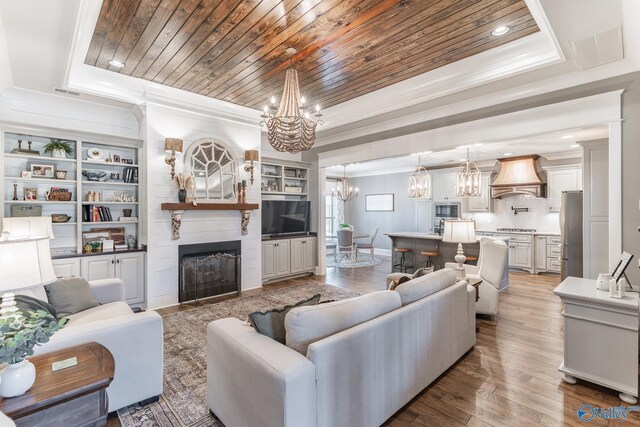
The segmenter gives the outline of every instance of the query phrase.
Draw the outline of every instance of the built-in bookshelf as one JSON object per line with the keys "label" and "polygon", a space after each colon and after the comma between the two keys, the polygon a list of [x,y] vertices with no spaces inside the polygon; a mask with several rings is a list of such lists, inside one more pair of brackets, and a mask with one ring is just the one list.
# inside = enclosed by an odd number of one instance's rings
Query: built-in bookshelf
{"label": "built-in bookshelf", "polygon": [[299,198],[306,198],[308,194],[309,163],[287,161],[270,158],[263,158],[261,162],[261,192],[263,196],[277,195],[284,196],[299,196]]}
{"label": "built-in bookshelf", "polygon": [[[52,255],[83,253],[83,234],[96,230],[115,229],[113,234],[131,236],[139,243],[142,214],[142,175],[140,170],[142,141],[137,139],[80,133],[55,129],[2,126],[0,134],[3,149],[0,151],[3,183],[1,187],[1,215],[7,217],[40,214],[44,216],[59,214],[67,217],[69,221],[53,223],[55,239],[51,241]],[[58,139],[68,144],[73,150],[73,154],[60,158],[44,152],[45,147],[52,139]]]}

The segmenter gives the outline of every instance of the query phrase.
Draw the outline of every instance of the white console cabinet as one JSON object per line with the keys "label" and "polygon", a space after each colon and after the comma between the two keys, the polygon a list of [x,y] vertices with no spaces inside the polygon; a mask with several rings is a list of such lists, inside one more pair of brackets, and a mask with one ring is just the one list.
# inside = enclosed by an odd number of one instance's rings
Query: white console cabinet
{"label": "white console cabinet", "polygon": [[574,384],[578,378],[616,390],[623,401],[630,404],[636,404],[638,393],[638,320],[639,316],[638,303],[638,294],[634,292],[627,293],[623,299],[609,298],[609,292],[596,290],[596,280],[568,277],[553,292],[563,300],[564,308],[562,314],[564,318],[564,359],[559,369],[564,375],[563,380],[570,384]]}
{"label": "white console cabinet", "polygon": [[52,259],[52,262],[56,276],[59,277],[81,277],[80,268],[80,259],[76,257],[70,258]]}
{"label": "white console cabinet", "polygon": [[124,281],[125,289],[125,299],[128,304],[144,303],[144,252],[134,252],[132,253],[110,254],[86,256],[80,258],[80,268],[81,276],[88,280],[96,280],[116,277]]}
{"label": "white console cabinet", "polygon": [[316,238],[311,236],[307,236],[288,239],[273,239],[262,241],[262,276],[263,282],[268,282],[296,275],[311,273],[315,272],[316,262]]}

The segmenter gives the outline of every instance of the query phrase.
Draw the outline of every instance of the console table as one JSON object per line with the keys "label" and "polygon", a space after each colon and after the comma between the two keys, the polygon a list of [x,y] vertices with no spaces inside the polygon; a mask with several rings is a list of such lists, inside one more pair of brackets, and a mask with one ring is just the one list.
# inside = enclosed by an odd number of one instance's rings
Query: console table
{"label": "console table", "polygon": [[[97,343],[93,342],[30,358],[36,369],[36,379],[32,388],[23,395],[11,398],[0,398],[0,410],[13,419],[18,427],[46,425],[51,426],[105,426],[107,419],[107,400],[106,389],[113,379],[115,366],[113,357],[107,348]],[[77,365],[53,372],[51,363],[77,357]]]}
{"label": "console table", "polygon": [[570,384],[575,384],[577,378],[608,387],[620,392],[619,396],[622,401],[633,405],[637,402],[638,390],[638,339],[639,299],[637,293],[627,293],[623,299],[609,298],[609,292],[597,290],[595,280],[571,277],[567,277],[553,292],[563,300],[564,308],[562,314],[564,318],[564,359],[559,369],[564,374],[563,380]]}

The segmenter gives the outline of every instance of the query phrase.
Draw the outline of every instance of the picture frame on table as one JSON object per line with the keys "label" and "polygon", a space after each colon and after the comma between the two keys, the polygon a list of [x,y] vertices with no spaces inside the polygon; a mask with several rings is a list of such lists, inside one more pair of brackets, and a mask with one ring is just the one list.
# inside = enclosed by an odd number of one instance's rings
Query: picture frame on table
{"label": "picture frame on table", "polygon": [[54,179],[56,170],[56,166],[55,163],[40,162],[29,161],[27,164],[27,168],[31,175],[31,178],[39,178]]}
{"label": "picture frame on table", "polygon": [[38,189],[36,188],[26,188],[26,186],[23,190],[24,198],[25,201],[34,201],[38,200]]}
{"label": "picture frame on table", "polygon": [[632,254],[625,251],[621,254],[619,262],[613,271],[612,276],[616,281],[619,281],[621,277],[623,277],[625,271],[628,266],[633,258],[633,254]]}

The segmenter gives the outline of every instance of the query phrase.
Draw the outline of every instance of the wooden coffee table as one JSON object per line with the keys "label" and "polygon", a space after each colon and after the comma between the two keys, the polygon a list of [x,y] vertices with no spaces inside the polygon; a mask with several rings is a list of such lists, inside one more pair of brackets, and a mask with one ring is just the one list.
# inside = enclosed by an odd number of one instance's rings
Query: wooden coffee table
{"label": "wooden coffee table", "polygon": [[[17,426],[55,425],[76,426],[105,426],[108,412],[106,389],[113,379],[115,367],[113,356],[105,347],[97,343],[93,342],[43,355],[30,358],[36,369],[36,379],[32,388],[23,395],[11,398],[0,398],[0,410],[14,420]],[[54,372],[52,370],[52,363],[67,359],[77,357],[77,365]]]}

